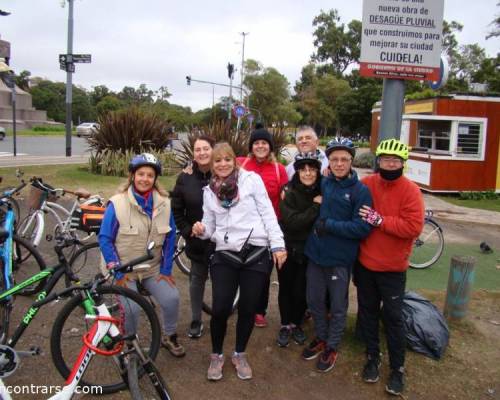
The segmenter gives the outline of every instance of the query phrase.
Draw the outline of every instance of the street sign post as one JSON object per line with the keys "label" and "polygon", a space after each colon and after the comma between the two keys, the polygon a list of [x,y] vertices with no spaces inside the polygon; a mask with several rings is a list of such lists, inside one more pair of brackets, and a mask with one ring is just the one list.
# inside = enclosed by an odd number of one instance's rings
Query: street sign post
{"label": "street sign post", "polygon": [[391,0],[363,0],[363,13],[361,47],[360,72],[361,76],[395,79],[424,80],[435,81],[439,80],[443,18],[444,0],[395,1]]}

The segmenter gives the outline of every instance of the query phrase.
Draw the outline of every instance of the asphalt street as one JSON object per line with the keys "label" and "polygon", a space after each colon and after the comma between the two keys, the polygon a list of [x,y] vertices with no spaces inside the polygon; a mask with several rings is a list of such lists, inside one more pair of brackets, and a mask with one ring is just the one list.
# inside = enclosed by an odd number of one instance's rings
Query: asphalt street
{"label": "asphalt street", "polygon": [[[16,140],[17,156],[65,156],[66,152],[65,136],[17,136]],[[88,149],[88,147],[86,139],[72,136],[72,155],[84,155]],[[12,134],[0,141],[0,158],[13,156],[13,139]]]}

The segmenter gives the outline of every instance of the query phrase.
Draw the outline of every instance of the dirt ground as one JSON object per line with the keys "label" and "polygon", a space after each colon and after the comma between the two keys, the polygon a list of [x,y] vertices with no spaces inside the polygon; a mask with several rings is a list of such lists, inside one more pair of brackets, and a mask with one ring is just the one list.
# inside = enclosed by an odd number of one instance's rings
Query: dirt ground
{"label": "dirt ground", "polygon": [[[351,289],[348,325],[335,369],[325,375],[315,371],[314,361],[303,361],[300,356],[302,347],[292,343],[288,348],[278,348],[275,340],[279,325],[277,301],[278,286],[272,284],[267,328],[255,328],[248,347],[249,358],[255,377],[249,381],[242,381],[237,378],[229,359],[226,359],[223,379],[216,383],[205,380],[210,350],[209,317],[204,315],[205,334],[198,340],[189,339],[186,334],[190,319],[190,311],[188,293],[188,279],[175,268],[175,274],[181,295],[181,308],[178,332],[182,343],[186,348],[187,354],[184,358],[175,359],[162,348],[156,362],[168,383],[173,399],[260,399],[264,400],[383,399],[391,397],[383,391],[388,374],[387,355],[384,351],[381,382],[374,384],[365,384],[361,379],[360,374],[364,361],[363,346],[353,338],[356,308],[355,289]],[[464,321],[450,323],[451,336],[449,346],[442,360],[435,361],[413,352],[407,352],[407,383],[404,399],[500,399],[500,292],[475,291],[471,299],[468,318]],[[13,375],[5,380],[6,385],[62,385],[63,381],[52,364],[49,344],[51,325],[62,302],[44,306],[17,346],[17,350],[25,350],[36,344],[44,352],[40,356],[23,358],[21,368]],[[447,239],[459,242],[478,243],[484,240],[490,241],[492,246],[500,250],[500,230],[489,227],[458,224],[440,221],[445,229]],[[224,353],[228,356],[234,347],[234,326],[237,314],[230,318]],[[30,303],[29,299],[17,298],[12,318],[19,320],[22,311],[26,310]],[[444,298],[444,292],[423,291],[422,293],[442,309]],[[50,244],[45,243],[41,248],[49,263],[54,260]],[[15,396],[20,399],[42,399],[48,396],[34,394]],[[121,392],[107,398],[120,399],[131,398],[127,392]],[[312,323],[308,322],[305,326],[307,337],[312,338]],[[94,397],[86,395],[77,397],[89,399]]]}

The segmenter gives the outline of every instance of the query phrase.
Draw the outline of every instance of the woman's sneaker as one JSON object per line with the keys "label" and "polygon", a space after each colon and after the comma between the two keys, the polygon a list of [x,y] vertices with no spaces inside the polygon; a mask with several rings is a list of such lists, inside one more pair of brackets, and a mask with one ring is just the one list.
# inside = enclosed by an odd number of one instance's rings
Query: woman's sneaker
{"label": "woman's sneaker", "polygon": [[162,346],[166,348],[173,356],[177,357],[181,357],[185,356],[185,351],[184,347],[180,344],[179,344],[177,338],[178,340],[177,334],[174,334],[169,336],[165,334],[162,338],[161,342]]}
{"label": "woman's sneaker", "polygon": [[277,343],[279,347],[288,347],[291,333],[291,329],[287,326],[283,326],[279,331],[278,337],[277,339]]}
{"label": "woman's sneaker", "polygon": [[248,362],[247,358],[246,353],[234,353],[232,357],[232,362],[236,369],[238,378],[242,379],[243,380],[247,380],[252,378],[252,370]]}
{"label": "woman's sneaker", "polygon": [[191,322],[190,328],[188,332],[188,336],[191,338],[199,338],[202,336],[203,330],[203,323],[200,321],[195,320]]}
{"label": "woman's sneaker", "polygon": [[298,345],[302,345],[304,344],[306,340],[306,336],[304,332],[300,326],[294,326],[292,329],[292,337],[296,344],[297,343]]}
{"label": "woman's sneaker", "polygon": [[256,314],[255,317],[254,326],[262,328],[267,327],[267,321],[264,314]]}
{"label": "woman's sneaker", "polygon": [[221,354],[212,353],[210,356],[210,364],[207,373],[207,378],[208,380],[217,381],[221,379],[223,375],[222,373],[224,362],[224,356]]}
{"label": "woman's sneaker", "polygon": [[303,350],[302,354],[302,358],[306,360],[310,360],[314,359],[319,356],[326,346],[326,342],[317,338],[316,338]]}

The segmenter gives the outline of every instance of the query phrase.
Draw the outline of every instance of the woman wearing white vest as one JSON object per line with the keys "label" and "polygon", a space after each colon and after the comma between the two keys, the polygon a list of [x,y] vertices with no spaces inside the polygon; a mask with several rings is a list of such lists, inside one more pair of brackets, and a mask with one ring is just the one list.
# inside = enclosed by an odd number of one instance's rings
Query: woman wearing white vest
{"label": "woman wearing white vest", "polygon": [[211,239],[217,246],[210,264],[210,274],[212,281],[212,318],[210,323],[212,344],[212,350],[207,378],[215,381],[221,379],[224,362],[223,345],[233,301],[239,286],[240,292],[236,330],[236,344],[231,360],[240,379],[252,379],[252,372],[246,356],[245,350],[253,328],[255,315],[262,290],[274,264],[280,269],[286,258],[286,250],[282,232],[262,180],[257,174],[243,170],[238,167],[234,151],[228,143],[219,143],[213,148],[211,165],[212,175],[209,185],[204,188],[202,221],[195,222],[192,228],[193,234],[203,239]]}
{"label": "woman wearing white vest", "polygon": [[172,275],[172,267],[176,230],[169,200],[164,190],[160,188],[157,179],[161,172],[161,164],[152,154],[144,153],[134,157],[129,164],[129,180],[120,188],[119,193],[113,196],[108,203],[99,235],[99,243],[107,268],[111,268],[117,264],[123,264],[143,254],[149,242],[154,242],[155,246],[153,250],[154,258],[147,263],[152,267],[144,271],[116,275],[119,284],[136,291],[138,280],[146,288],[161,306],[163,317],[163,333],[162,344],[173,356],[180,357],[185,356],[185,349],[178,343],[176,334],[179,306],[179,293]]}

